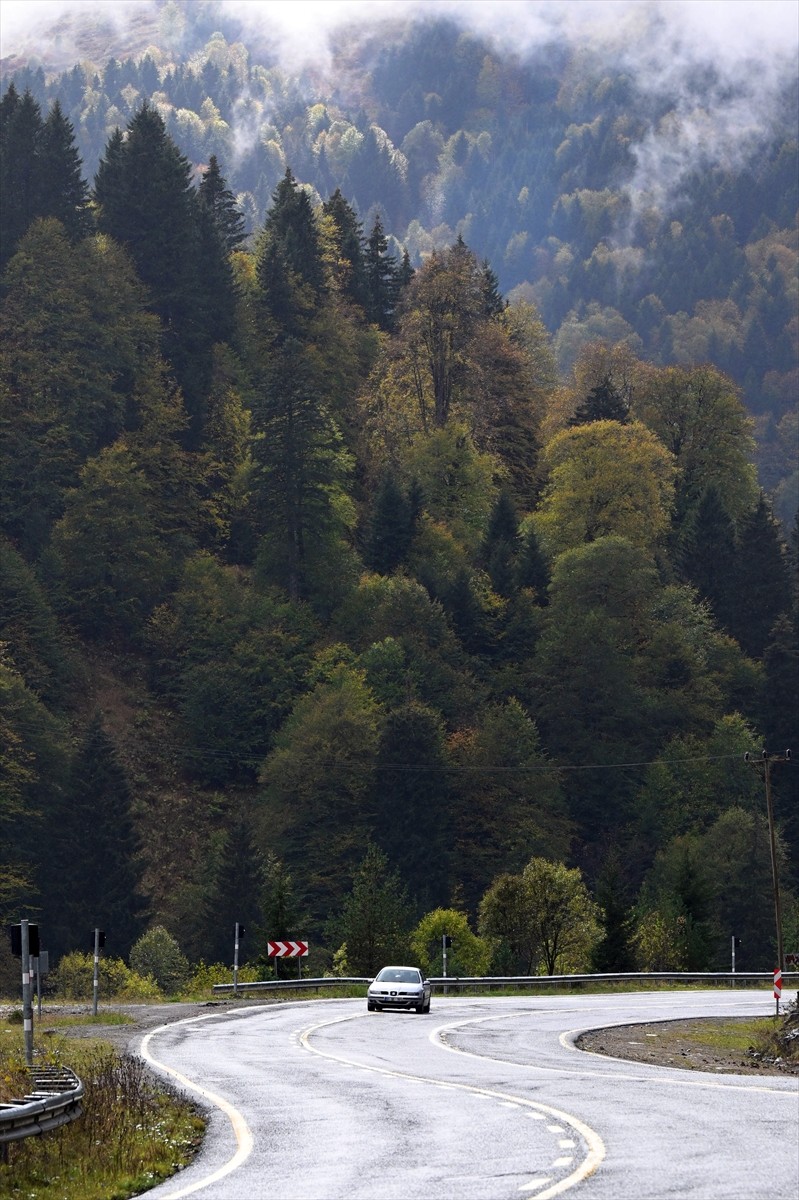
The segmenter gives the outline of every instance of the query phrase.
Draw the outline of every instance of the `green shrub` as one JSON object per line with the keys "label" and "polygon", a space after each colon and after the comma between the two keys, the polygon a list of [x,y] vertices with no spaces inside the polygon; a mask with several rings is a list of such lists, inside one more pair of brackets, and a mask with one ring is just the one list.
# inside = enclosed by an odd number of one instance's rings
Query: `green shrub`
{"label": "green shrub", "polygon": [[138,974],[152,978],[161,990],[168,995],[174,995],[184,987],[189,977],[190,969],[188,961],[181,951],[176,939],[162,926],[156,925],[144,934],[134,945],[130,954],[130,966]]}
{"label": "green shrub", "polygon": [[[196,966],[190,978],[182,989],[186,995],[203,995],[209,993],[215,984],[233,984],[233,973],[232,968],[221,963],[206,964],[202,959]],[[252,982],[259,978],[259,973],[256,966],[245,965],[239,968],[239,983]]]}
{"label": "green shrub", "polygon": [[[101,958],[99,964],[99,993],[101,998],[110,998],[129,1001],[158,1000],[163,998],[154,981],[142,977],[128,967],[121,959]],[[92,954],[75,951],[63,956],[50,976],[50,982],[59,998],[73,1000],[87,1000],[93,998],[93,981],[94,967]]]}

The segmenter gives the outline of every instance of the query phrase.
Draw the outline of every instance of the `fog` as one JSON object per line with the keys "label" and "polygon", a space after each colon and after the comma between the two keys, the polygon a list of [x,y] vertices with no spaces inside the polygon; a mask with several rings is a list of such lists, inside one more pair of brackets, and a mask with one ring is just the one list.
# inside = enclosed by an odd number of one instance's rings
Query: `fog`
{"label": "fog", "polygon": [[[331,66],[330,35],[351,21],[362,27],[376,27],[398,17],[448,15],[475,33],[493,40],[500,50],[526,56],[555,39],[566,41],[612,67],[624,69],[644,91],[667,93],[672,99],[671,118],[634,148],[638,169],[628,187],[636,210],[652,200],[662,206],[677,192],[686,173],[698,167],[738,165],[768,129],[787,81],[796,77],[799,42],[799,0],[456,0],[242,0],[219,0],[218,8],[241,23],[241,37],[256,60],[259,45],[278,52],[281,65],[290,72],[313,66],[322,73]],[[6,60],[20,54],[37,54],[48,63],[48,48],[57,48],[60,69],[86,56],[81,49],[80,21],[102,19],[108,30],[108,57],[125,55],[125,35],[135,27],[139,38],[151,23],[154,37],[164,28],[165,0],[0,0],[0,55]]]}

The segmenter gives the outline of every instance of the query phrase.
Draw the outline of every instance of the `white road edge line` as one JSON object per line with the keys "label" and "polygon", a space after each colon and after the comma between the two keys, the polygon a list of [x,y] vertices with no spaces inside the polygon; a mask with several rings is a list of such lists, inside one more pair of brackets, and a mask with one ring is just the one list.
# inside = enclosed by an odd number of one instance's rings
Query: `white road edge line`
{"label": "white road edge line", "polygon": [[[562,1122],[581,1135],[588,1148],[587,1156],[572,1173],[537,1195],[535,1200],[550,1200],[583,1181],[595,1172],[606,1156],[605,1146],[599,1134],[575,1116],[537,1101],[514,1097],[517,1103],[534,1111],[538,1117],[549,1116]],[[468,1057],[485,1058],[491,1061],[506,1061],[459,1050],[447,1044],[445,1037],[446,1033],[468,1024],[476,1024],[501,1018],[492,1015],[491,1017],[472,1018],[461,1022],[454,1022],[433,1029],[428,1037],[432,1044],[451,1053],[463,1053]],[[574,1158],[556,1160],[551,1166],[569,1165]],[[483,1091],[488,1095],[501,1097],[502,1094],[467,1086],[470,1091]],[[526,1184],[518,1190],[532,1190],[532,1185]]]}
{"label": "white road edge line", "polygon": [[227,1101],[197,1084],[157,1059],[149,1050],[149,1040],[157,1034],[181,1024],[195,1023],[199,1019],[218,1014],[207,1014],[202,1017],[195,1017],[161,1026],[153,1030],[143,1038],[140,1047],[141,1056],[152,1066],[178,1080],[183,1086],[196,1093],[223,1112],[231,1122],[237,1145],[237,1151],[226,1163],[209,1175],[200,1180],[165,1195],[163,1200],[178,1200],[217,1182],[242,1165],[253,1149],[252,1133],[242,1115]]}
{"label": "white road edge line", "polygon": [[[535,1101],[486,1088],[451,1081],[450,1087],[484,1098],[502,1101],[512,1100],[514,1104],[545,1113],[566,1123],[581,1135],[589,1149],[587,1156],[576,1170],[564,1179],[537,1195],[536,1200],[550,1200],[591,1175],[604,1159],[606,1152],[604,1144],[597,1133],[574,1116]],[[349,1058],[318,1049],[310,1045],[309,1037],[322,1028],[358,1018],[351,1015],[321,1022],[306,1029],[302,1034],[301,1043],[308,1052],[348,1066],[401,1079],[435,1086],[439,1081],[427,1077],[370,1066]],[[437,1030],[432,1030],[430,1040],[436,1044],[434,1040]]]}

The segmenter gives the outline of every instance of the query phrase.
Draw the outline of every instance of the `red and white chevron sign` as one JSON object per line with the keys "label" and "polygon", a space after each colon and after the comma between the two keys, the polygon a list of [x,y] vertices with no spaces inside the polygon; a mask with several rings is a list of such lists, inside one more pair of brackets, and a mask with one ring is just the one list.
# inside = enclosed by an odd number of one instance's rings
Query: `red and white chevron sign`
{"label": "red and white chevron sign", "polygon": [[289,958],[307,956],[309,952],[307,942],[297,941],[268,941],[267,945],[268,949],[268,956],[280,958],[285,956]]}
{"label": "red and white chevron sign", "polygon": [[782,972],[779,968],[774,971],[774,987],[773,994],[775,999],[779,1000],[781,996],[782,978]]}

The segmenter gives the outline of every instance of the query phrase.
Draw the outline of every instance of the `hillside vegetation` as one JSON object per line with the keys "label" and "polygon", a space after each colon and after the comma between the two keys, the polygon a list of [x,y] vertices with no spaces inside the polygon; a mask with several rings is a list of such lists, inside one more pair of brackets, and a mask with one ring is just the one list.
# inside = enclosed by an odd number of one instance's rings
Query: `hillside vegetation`
{"label": "hillside vegetation", "polygon": [[[678,205],[630,207],[631,147],[671,111],[595,60],[551,53],[533,63],[503,57],[447,22],[401,25],[377,48],[366,31],[337,48],[338,90],[292,77],[202,21],[214,8],[201,4],[184,40],[54,75],[19,66],[0,99],[2,187],[0,705],[0,915],[37,917],[53,954],[83,949],[97,924],[123,957],[148,926],[164,926],[192,962],[230,961],[233,923],[247,926],[246,954],[263,952],[263,936],[310,939],[316,966],[369,972],[389,948],[423,958],[457,928],[455,955],[492,970],[726,968],[734,934],[739,969],[771,969],[775,937],[763,768],[743,756],[797,745],[797,614],[794,500],[796,183],[787,107],[744,167],[690,174]],[[782,763],[772,772],[787,949],[799,949],[796,767]],[[245,151],[235,142],[245,107],[254,137]]]}

